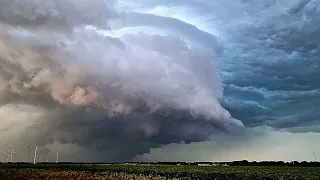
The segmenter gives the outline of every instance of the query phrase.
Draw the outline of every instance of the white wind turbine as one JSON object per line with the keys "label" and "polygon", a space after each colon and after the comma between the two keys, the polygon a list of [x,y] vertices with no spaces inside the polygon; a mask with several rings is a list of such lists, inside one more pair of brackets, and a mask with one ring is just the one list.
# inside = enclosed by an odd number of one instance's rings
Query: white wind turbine
{"label": "white wind turbine", "polygon": [[33,164],[36,164],[37,151],[38,147],[36,145],[34,156],[34,160]]}
{"label": "white wind turbine", "polygon": [[28,150],[28,162],[31,163],[30,149],[30,144],[27,144]]}
{"label": "white wind turbine", "polygon": [[59,151],[57,149],[56,154],[56,163],[58,163],[59,155]]}

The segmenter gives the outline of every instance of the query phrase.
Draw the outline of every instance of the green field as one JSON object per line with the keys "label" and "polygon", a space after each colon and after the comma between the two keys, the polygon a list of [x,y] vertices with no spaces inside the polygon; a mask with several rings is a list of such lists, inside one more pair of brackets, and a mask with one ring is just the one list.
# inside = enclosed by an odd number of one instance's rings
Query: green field
{"label": "green field", "polygon": [[74,164],[70,165],[64,164],[38,164],[34,165],[28,164],[0,164],[0,180],[15,179],[111,179],[180,179],[195,179],[238,180],[276,180],[285,179],[292,180],[296,179],[307,180],[320,180],[320,168],[312,167],[252,167],[235,167],[231,166],[227,167],[215,167],[211,166],[207,167],[199,166],[180,166],[158,165],[98,165]]}

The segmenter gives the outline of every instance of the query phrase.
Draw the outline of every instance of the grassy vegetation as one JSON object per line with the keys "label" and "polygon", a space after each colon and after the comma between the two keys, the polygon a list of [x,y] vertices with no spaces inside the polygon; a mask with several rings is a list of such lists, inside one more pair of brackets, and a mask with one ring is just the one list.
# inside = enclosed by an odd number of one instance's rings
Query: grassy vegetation
{"label": "grassy vegetation", "polygon": [[227,167],[220,167],[186,166],[150,165],[152,166],[144,165],[139,165],[135,166],[129,165],[89,165],[81,164],[83,165],[41,164],[34,165],[28,164],[2,164],[0,167],[0,179],[6,180],[7,179],[142,179],[153,179],[157,180],[164,179],[205,179],[230,180],[234,179],[241,180],[278,180],[282,179],[295,180],[320,180],[320,168],[312,167],[235,167],[231,166]]}

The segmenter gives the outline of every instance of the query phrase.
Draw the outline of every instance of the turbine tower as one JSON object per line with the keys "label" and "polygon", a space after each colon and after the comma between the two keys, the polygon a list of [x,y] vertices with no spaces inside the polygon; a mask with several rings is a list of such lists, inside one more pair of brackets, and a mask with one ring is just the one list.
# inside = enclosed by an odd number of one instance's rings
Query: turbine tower
{"label": "turbine tower", "polygon": [[9,150],[10,158],[10,162],[12,162],[14,157],[14,153],[15,153],[13,148]]}
{"label": "turbine tower", "polygon": [[16,153],[14,149],[13,148],[11,154],[12,152],[12,157],[11,162],[15,161],[14,160],[15,155]]}
{"label": "turbine tower", "polygon": [[30,149],[30,144],[27,144],[28,150],[28,162],[31,163]]}
{"label": "turbine tower", "polygon": [[312,153],[314,157],[315,161],[316,162],[317,162],[316,155],[315,151],[314,153]]}
{"label": "turbine tower", "polygon": [[4,153],[4,162],[7,162],[8,164],[8,157],[6,153]]}
{"label": "turbine tower", "polygon": [[34,157],[34,161],[33,164],[36,164],[37,151],[38,147],[36,145]]}
{"label": "turbine tower", "polygon": [[48,153],[46,162],[48,163],[49,162],[49,158],[50,154]]}
{"label": "turbine tower", "polygon": [[57,149],[56,154],[56,163],[58,163],[59,153]]}

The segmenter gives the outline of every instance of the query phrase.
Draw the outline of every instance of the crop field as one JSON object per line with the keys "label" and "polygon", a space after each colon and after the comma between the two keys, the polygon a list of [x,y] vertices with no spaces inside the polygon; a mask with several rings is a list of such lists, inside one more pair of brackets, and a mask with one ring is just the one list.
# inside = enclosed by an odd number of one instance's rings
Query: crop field
{"label": "crop field", "polygon": [[242,167],[228,166],[230,167],[198,166],[191,166],[149,165],[101,165],[79,164],[38,164],[34,165],[30,164],[0,164],[0,180],[23,179],[104,179],[110,180],[117,179],[132,179],[141,180],[152,179],[156,180],[169,179],[193,179],[234,180],[306,180],[320,180],[320,168],[314,167],[262,167],[258,166]]}

